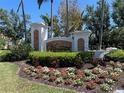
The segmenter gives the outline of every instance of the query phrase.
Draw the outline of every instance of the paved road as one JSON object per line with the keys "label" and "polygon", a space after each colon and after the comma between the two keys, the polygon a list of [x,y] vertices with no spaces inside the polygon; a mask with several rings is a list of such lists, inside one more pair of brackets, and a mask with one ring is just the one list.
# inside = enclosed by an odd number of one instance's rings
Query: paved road
{"label": "paved road", "polygon": [[113,93],[124,93],[124,90],[117,90]]}

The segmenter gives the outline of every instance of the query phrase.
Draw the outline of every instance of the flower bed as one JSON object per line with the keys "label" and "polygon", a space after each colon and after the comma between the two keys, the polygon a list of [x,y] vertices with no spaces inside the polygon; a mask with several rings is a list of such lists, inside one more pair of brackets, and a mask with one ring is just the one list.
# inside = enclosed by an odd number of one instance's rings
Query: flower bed
{"label": "flower bed", "polygon": [[112,91],[116,85],[120,77],[124,72],[123,71],[123,63],[117,63],[121,65],[117,65],[115,62],[114,64],[116,65],[112,65],[110,64],[105,67],[101,66],[94,67],[93,69],[79,69],[70,67],[64,68],[57,68],[59,69],[49,67],[45,67],[39,66],[35,67],[33,66],[29,66],[29,65],[23,68],[23,71],[26,76],[32,78],[34,80],[36,79],[51,85],[63,87],[63,86],[66,87],[78,90],[79,91],[87,91],[93,90],[95,91],[99,89],[101,92],[98,93],[105,92]]}

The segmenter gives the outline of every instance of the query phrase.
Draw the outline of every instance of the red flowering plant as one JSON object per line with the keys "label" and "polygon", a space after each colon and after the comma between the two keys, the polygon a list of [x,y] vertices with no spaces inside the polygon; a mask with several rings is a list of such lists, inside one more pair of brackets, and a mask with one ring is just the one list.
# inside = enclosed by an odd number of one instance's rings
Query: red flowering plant
{"label": "red flowering plant", "polygon": [[42,66],[37,66],[36,69],[42,69]]}
{"label": "red flowering plant", "polygon": [[49,68],[49,73],[47,73],[51,76],[54,76],[55,70],[54,68]]}
{"label": "red flowering plant", "polygon": [[99,84],[103,84],[104,83],[104,79],[101,79],[97,77],[95,80],[96,83]]}
{"label": "red flowering plant", "polygon": [[67,85],[71,85],[73,82],[73,80],[69,79],[68,79],[64,81],[64,84]]}
{"label": "red flowering plant", "polygon": [[56,76],[50,76],[49,79],[50,82],[54,82],[57,78]]}
{"label": "red flowering plant", "polygon": [[93,69],[92,68],[92,73],[95,74],[101,74],[99,73],[103,70],[101,68],[97,67]]}
{"label": "red flowering plant", "polygon": [[81,79],[85,77],[85,73],[81,70],[76,70],[76,79]]}
{"label": "red flowering plant", "polygon": [[86,85],[86,88],[91,90],[96,88],[97,85],[94,80],[89,81]]}
{"label": "red flowering plant", "polygon": [[37,77],[35,78],[41,78],[43,75],[43,70],[41,69],[36,69]]}
{"label": "red flowering plant", "polygon": [[37,74],[42,73],[43,73],[43,67],[41,66],[37,66],[35,69],[36,73],[39,73]]}
{"label": "red flowering plant", "polygon": [[37,73],[36,78],[42,78],[43,74],[43,69],[42,68],[44,67],[40,66],[37,66],[35,69],[36,75]]}
{"label": "red flowering plant", "polygon": [[67,79],[68,77],[68,70],[66,68],[62,68],[64,69],[61,69],[60,74],[61,72],[61,77],[63,77],[63,79]]}

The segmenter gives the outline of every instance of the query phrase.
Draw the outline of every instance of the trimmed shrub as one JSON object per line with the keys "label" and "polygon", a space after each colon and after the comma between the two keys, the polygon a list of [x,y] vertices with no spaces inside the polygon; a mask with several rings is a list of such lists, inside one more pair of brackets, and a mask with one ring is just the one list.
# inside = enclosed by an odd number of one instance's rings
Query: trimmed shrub
{"label": "trimmed shrub", "polygon": [[116,50],[112,51],[109,53],[105,55],[105,59],[110,60],[108,61],[112,60],[115,61],[119,61],[124,62],[124,50]]}
{"label": "trimmed shrub", "polygon": [[48,66],[51,67],[49,66],[56,67],[61,67],[74,66],[74,64],[75,56],[79,53],[75,52],[39,52],[33,51],[35,52],[31,52],[29,55],[30,61],[31,59],[31,64],[35,66],[41,65],[44,66]]}
{"label": "trimmed shrub", "polygon": [[90,62],[90,60],[92,60],[93,53],[91,52],[80,52],[82,53],[74,52],[44,52],[33,51],[32,53],[31,51],[29,55],[30,63],[35,66],[43,65],[41,66],[56,67],[74,67],[74,66],[78,68],[81,68],[82,67],[84,62]]}

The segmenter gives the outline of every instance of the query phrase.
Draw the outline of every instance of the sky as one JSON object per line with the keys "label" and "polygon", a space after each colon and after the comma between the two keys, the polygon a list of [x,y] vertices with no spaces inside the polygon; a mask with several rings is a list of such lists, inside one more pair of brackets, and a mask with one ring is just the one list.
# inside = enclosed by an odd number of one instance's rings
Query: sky
{"label": "sky", "polygon": [[[50,14],[50,2],[47,2],[43,3],[40,10],[38,9],[37,0],[24,0],[25,14],[27,14],[31,16],[31,21],[34,22],[41,22],[42,20],[40,17],[41,14],[46,14],[46,13]],[[7,9],[5,10],[11,11],[9,10],[14,9],[16,12],[20,1],[21,0],[0,0],[0,8]],[[96,2],[99,0],[78,0],[78,3],[82,11],[85,10],[87,4],[88,5],[92,5],[96,6]],[[54,0],[53,15],[58,15],[58,10],[61,0]],[[111,0],[107,0],[108,3],[111,4]],[[22,13],[20,10],[19,13]]]}

